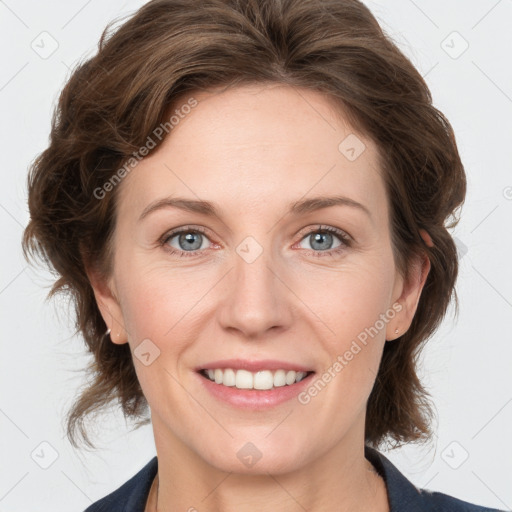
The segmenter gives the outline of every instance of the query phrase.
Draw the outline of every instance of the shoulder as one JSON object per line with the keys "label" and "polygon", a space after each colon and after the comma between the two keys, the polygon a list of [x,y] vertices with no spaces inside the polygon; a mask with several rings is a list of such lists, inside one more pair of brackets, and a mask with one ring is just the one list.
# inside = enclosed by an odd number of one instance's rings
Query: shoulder
{"label": "shoulder", "polygon": [[144,512],[145,507],[151,485],[156,474],[158,466],[157,458],[155,455],[140,471],[114,491],[108,495],[90,505],[84,512]]}
{"label": "shoulder", "polygon": [[390,512],[504,512],[497,509],[476,505],[442,493],[423,489],[419,489],[402,474],[383,454],[368,446],[365,446],[365,456],[374,466],[384,479],[389,497]]}

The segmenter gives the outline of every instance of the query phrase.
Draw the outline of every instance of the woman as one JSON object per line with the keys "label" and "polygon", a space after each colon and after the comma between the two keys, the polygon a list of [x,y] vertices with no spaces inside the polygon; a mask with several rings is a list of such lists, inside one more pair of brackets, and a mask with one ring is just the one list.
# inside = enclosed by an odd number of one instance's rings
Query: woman
{"label": "woman", "polygon": [[445,223],[465,201],[466,181],[451,125],[433,105],[427,85],[411,63],[383,33],[366,6],[355,0],[153,0],[114,33],[104,32],[98,54],[81,65],[72,75],[59,100],[49,146],[36,161],[29,177],[30,222],[23,238],[25,251],[41,254],[60,275],[51,293],[67,289],[74,298],[79,328],[93,357],[91,382],[68,415],[68,435],[75,447],[77,432],[91,445],[82,422],[87,415],[118,399],[126,416],[144,421],[149,407],[157,454],[139,473],[110,495],[90,506],[86,511],[263,510],[358,511],[489,510],[440,493],[416,489],[377,449],[386,439],[401,443],[430,439],[432,408],[415,371],[416,355],[441,322],[452,297],[458,269],[456,247]]}

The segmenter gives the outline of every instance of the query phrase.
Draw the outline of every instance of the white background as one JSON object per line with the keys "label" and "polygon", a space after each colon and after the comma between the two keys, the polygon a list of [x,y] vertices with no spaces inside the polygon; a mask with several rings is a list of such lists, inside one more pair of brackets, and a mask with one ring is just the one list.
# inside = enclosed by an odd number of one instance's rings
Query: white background
{"label": "white background", "polygon": [[[461,304],[459,319],[449,316],[426,348],[421,373],[438,409],[437,433],[432,446],[411,446],[384,453],[416,486],[440,491],[474,503],[510,510],[512,506],[512,337],[509,329],[512,323],[512,57],[512,0],[390,0],[366,1],[384,28],[424,75],[432,91],[434,102],[452,122],[468,178],[468,194],[461,221],[455,232],[462,262],[457,288]],[[0,305],[3,325],[0,364],[0,512],[55,511],[83,511],[89,504],[114,490],[145,465],[155,453],[150,425],[132,433],[118,410],[100,418],[96,427],[98,452],[74,451],[65,437],[63,418],[84,378],[80,372],[87,362],[81,340],[73,336],[72,311],[63,302],[45,303],[44,298],[52,281],[48,273],[28,267],[19,249],[22,231],[28,220],[25,185],[27,166],[47,145],[52,110],[70,69],[83,57],[92,55],[105,24],[118,16],[132,13],[143,1],[69,0],[65,1],[0,0],[0,41],[1,45],[0,94],[1,159],[0,218],[2,230]],[[51,49],[51,40],[44,30],[59,44],[54,54],[43,60],[31,46],[46,37],[45,47]],[[51,466],[43,470],[30,455],[36,450],[40,462],[50,462],[52,450],[41,442],[49,443],[59,456]]]}

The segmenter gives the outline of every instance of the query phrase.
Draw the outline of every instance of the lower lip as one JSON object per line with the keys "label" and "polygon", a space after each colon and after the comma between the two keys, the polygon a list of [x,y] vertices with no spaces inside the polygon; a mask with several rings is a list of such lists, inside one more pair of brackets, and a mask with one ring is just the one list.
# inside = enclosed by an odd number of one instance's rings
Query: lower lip
{"label": "lower lip", "polygon": [[239,389],[234,386],[231,387],[216,383],[199,373],[196,373],[208,392],[218,399],[238,408],[252,410],[264,409],[274,407],[286,402],[294,398],[309,385],[314,373],[309,374],[299,382],[267,390]]}

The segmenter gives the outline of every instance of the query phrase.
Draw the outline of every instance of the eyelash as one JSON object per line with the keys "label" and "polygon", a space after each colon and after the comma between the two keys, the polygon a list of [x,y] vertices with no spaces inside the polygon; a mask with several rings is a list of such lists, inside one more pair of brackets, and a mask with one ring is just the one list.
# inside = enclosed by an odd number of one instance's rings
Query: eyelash
{"label": "eyelash", "polygon": [[[306,252],[316,257],[333,257],[338,255],[347,248],[351,246],[351,239],[346,233],[339,229],[329,226],[324,226],[320,225],[305,233],[299,241],[300,242],[308,236],[315,233],[331,233],[336,235],[342,243],[339,247],[325,251],[306,250]],[[159,245],[163,247],[170,255],[177,255],[180,257],[196,257],[199,252],[204,252],[204,250],[187,251],[183,251],[172,248],[167,244],[169,240],[182,233],[198,233],[207,236],[205,228],[186,226],[167,233],[159,240]]]}

